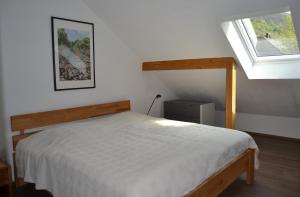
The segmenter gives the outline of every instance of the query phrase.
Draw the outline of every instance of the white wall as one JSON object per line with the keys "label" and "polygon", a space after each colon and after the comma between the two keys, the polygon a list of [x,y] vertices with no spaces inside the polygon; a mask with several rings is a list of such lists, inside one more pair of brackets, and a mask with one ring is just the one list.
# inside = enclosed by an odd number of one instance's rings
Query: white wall
{"label": "white wall", "polygon": [[[6,138],[3,131],[4,131],[4,110],[3,87],[3,78],[2,61],[1,44],[1,38],[0,40],[0,159],[3,159],[5,154],[5,138]],[[0,39],[1,37],[1,19],[0,21]],[[0,5],[0,13],[2,12],[2,8]]]}
{"label": "white wall", "polygon": [[[300,126],[300,118],[285,117],[277,116],[272,116],[255,114],[241,113],[236,113],[236,128],[237,130],[254,132],[259,133],[286,137],[300,139],[300,134],[299,130]],[[225,127],[225,111],[216,111],[216,125],[221,127]]]}
{"label": "white wall", "polygon": [[[8,157],[11,158],[11,135],[9,118],[11,115],[56,109],[126,99],[130,99],[132,103],[132,108],[134,111],[145,112],[149,104],[156,93],[162,93],[165,99],[172,96],[172,93],[165,90],[164,85],[155,79],[155,76],[145,75],[141,69],[141,65],[142,61],[114,35],[106,25],[80,0],[6,0],[1,2],[1,39],[3,71],[3,94],[5,103],[5,107],[4,111],[6,140],[8,144]],[[96,74],[96,88],[92,89],[65,91],[54,92],[53,73],[50,16],[54,16],[90,22],[94,23],[95,27],[95,52]],[[153,114],[160,115],[159,111],[154,109]],[[3,136],[3,129],[0,133]],[[147,79],[152,79],[149,83]]]}
{"label": "white wall", "polygon": [[[268,11],[276,10],[290,6],[294,14],[300,12],[298,0],[226,0],[222,1],[218,0],[191,0],[187,1],[177,0],[166,0],[162,1],[156,0],[151,1],[147,0],[84,0],[90,8],[94,10],[97,15],[101,16],[124,42],[129,46],[144,60],[179,59],[232,55],[232,50],[225,37],[220,26],[221,22],[234,17],[246,17],[250,15],[262,13]],[[295,16],[295,20],[296,24],[300,24],[300,18]]]}
{"label": "white wall", "polygon": [[[4,144],[1,140],[5,134],[8,145],[8,156],[11,156],[11,140],[9,120],[9,116],[16,114],[27,113],[123,99],[131,99],[134,111],[145,112],[156,93],[163,94],[163,98],[154,106],[152,114],[159,117],[163,100],[176,97],[203,98],[210,98],[219,104],[221,111],[224,104],[224,77],[220,71],[190,72],[172,73],[142,72],[140,68],[142,61],[153,59],[175,59],[218,56],[234,56],[220,26],[221,19],[235,15],[266,9],[276,9],[292,2],[291,6],[296,22],[296,28],[300,30],[299,4],[294,0],[266,0],[266,2],[259,0],[248,1],[244,0],[216,1],[191,1],[171,0],[167,1],[129,0],[125,1],[111,0],[85,0],[89,7],[80,0],[5,0],[0,3],[0,19],[2,63],[3,67],[0,77],[3,76],[2,91],[5,105],[4,114],[4,130],[0,130],[0,153]],[[54,92],[53,81],[51,39],[50,16],[56,16],[92,22],[95,24],[96,82],[96,89]],[[249,81],[241,70],[238,74],[238,92],[237,109],[246,113],[256,113],[299,117],[300,97],[299,81],[265,81],[261,80]],[[277,127],[282,130],[278,134],[285,136],[287,128]],[[102,18],[113,29],[114,33],[103,23]],[[260,130],[267,132],[263,129],[252,127],[256,132]],[[130,49],[122,42],[126,42]],[[122,40],[116,37],[115,32]],[[210,10],[215,10],[213,15]]]}
{"label": "white wall", "polygon": [[[96,14],[102,17],[109,25],[114,32],[131,48],[136,52],[143,61],[154,60],[195,58],[207,57],[230,56],[236,57],[222,30],[221,26],[221,22],[234,18],[244,17],[274,11],[280,10],[289,6],[291,9],[298,35],[298,40],[300,40],[300,0],[228,0],[224,1],[216,0],[200,0],[196,1],[168,0],[161,1],[137,0],[84,0],[90,8],[94,10]],[[245,113],[272,116],[300,118],[300,80],[248,80],[243,70],[239,66],[237,76],[237,108],[238,112]],[[196,71],[162,71],[157,75],[162,82],[179,97],[184,98],[203,99],[209,99],[216,102],[219,110],[224,110],[225,105],[224,82],[224,75],[217,71]],[[282,131],[283,136],[286,132]],[[296,132],[300,133],[300,129]]]}

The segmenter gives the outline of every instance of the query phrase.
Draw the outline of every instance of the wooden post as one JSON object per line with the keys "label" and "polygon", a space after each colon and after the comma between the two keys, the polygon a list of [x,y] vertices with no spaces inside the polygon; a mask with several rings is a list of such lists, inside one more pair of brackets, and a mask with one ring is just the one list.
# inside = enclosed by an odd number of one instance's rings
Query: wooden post
{"label": "wooden post", "polygon": [[234,129],[235,127],[236,106],[236,69],[235,64],[233,61],[232,63],[226,66],[226,128],[229,128]]}
{"label": "wooden post", "polygon": [[255,149],[250,149],[249,159],[247,172],[246,175],[246,183],[249,184],[253,184],[254,180],[254,174],[255,158]]}
{"label": "wooden post", "polygon": [[143,65],[143,71],[164,70],[178,70],[199,69],[209,69],[226,68],[226,127],[228,128],[235,129],[236,101],[236,68],[234,59],[231,57],[222,57],[220,58],[215,58],[195,59],[173,60],[162,61],[144,62]]}

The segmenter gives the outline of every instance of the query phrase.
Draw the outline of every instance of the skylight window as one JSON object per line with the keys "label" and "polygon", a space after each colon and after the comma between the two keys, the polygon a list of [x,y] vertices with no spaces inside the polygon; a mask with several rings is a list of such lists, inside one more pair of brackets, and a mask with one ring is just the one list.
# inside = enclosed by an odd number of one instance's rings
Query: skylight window
{"label": "skylight window", "polygon": [[291,13],[287,8],[283,8],[282,11],[273,12],[267,11],[265,15],[258,15],[251,17],[230,20],[222,22],[221,26],[234,52],[246,74],[249,79],[300,79],[300,55],[298,42],[297,37],[297,33],[294,27]]}
{"label": "skylight window", "polygon": [[292,16],[290,11],[286,12],[278,13],[267,15],[254,17],[241,19],[236,21],[236,25],[237,25],[239,29],[249,53],[251,54],[253,60],[256,61],[271,59],[282,59],[299,58],[300,54],[299,47],[295,30],[293,23]]}

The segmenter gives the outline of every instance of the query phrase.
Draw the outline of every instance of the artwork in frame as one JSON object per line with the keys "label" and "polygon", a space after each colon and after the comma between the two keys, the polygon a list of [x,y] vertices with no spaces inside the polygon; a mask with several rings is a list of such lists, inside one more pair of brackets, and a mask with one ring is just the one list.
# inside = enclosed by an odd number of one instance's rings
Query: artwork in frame
{"label": "artwork in frame", "polygon": [[92,23],[85,22],[67,19],[55,17],[51,17],[52,31],[53,59],[54,79],[54,83],[55,91],[76,89],[95,88],[95,69],[94,46],[94,24]]}

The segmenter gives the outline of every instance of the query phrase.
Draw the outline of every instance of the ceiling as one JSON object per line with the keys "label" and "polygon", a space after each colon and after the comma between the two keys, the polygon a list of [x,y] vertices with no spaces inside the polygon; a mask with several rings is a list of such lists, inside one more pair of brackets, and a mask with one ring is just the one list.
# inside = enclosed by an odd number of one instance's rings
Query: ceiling
{"label": "ceiling", "polygon": [[[221,28],[221,22],[238,17],[245,17],[277,10],[290,6],[294,16],[296,29],[300,32],[300,1],[294,0],[228,0],[224,1],[216,0],[211,0],[207,1],[201,0],[89,0],[83,0],[114,32],[118,37],[140,57],[143,61],[196,58],[226,56],[235,56]],[[250,113],[283,116],[300,117],[300,80],[249,80],[240,66],[237,73],[237,111],[241,112]],[[225,81],[225,72],[222,70],[194,70],[192,71],[165,71],[157,72],[159,79],[178,96],[193,99],[204,99],[216,101],[218,109],[224,109]]]}

